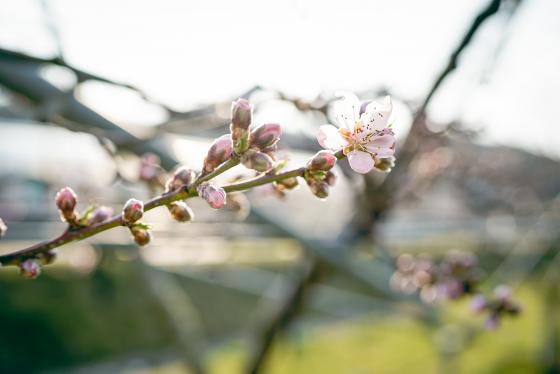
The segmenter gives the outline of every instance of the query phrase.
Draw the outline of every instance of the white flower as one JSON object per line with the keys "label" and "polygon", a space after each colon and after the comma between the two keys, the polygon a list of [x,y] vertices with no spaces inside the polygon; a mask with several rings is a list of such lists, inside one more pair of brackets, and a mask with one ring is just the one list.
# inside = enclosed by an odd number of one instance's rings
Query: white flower
{"label": "white flower", "polygon": [[389,95],[378,101],[371,101],[360,115],[361,104],[357,96],[350,92],[344,94],[342,99],[334,103],[334,110],[337,127],[329,124],[320,127],[317,139],[323,148],[335,151],[342,149],[347,156],[352,169],[359,173],[366,173],[372,170],[376,158],[380,159],[392,157],[395,151],[395,137],[393,131],[387,127],[392,110],[392,104]]}

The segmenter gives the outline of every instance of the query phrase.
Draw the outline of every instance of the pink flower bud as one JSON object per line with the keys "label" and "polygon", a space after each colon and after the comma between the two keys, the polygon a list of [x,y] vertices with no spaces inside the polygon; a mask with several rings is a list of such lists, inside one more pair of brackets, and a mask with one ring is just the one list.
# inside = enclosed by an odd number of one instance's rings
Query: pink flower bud
{"label": "pink flower bud", "polygon": [[148,244],[151,240],[152,235],[151,234],[150,230],[147,229],[140,226],[135,225],[130,227],[130,230],[133,236],[134,241],[140,246],[143,246]]}
{"label": "pink flower bud", "polygon": [[113,216],[114,212],[113,208],[105,206],[100,206],[96,208],[95,208],[88,218],[87,223],[87,225],[92,225],[104,222],[111,218]]}
{"label": "pink flower bud", "polygon": [[24,277],[28,279],[35,279],[39,276],[41,272],[41,268],[39,264],[34,260],[30,259],[27,259],[21,263],[19,267],[20,269],[20,274]]}
{"label": "pink flower bud", "polygon": [[282,132],[280,124],[272,124],[263,124],[251,131],[250,140],[249,142],[250,146],[255,147],[261,150],[271,147],[276,144],[279,140]]}
{"label": "pink flower bud", "polygon": [[143,202],[136,199],[132,198],[125,203],[122,213],[122,217],[123,221],[127,224],[131,224],[139,220],[143,215]]}
{"label": "pink flower bud", "polygon": [[230,126],[231,138],[233,146],[233,150],[239,155],[243,154],[249,148],[249,130],[252,120],[252,114],[253,106],[245,99],[239,99],[232,103],[232,108],[231,112],[232,117]]}
{"label": "pink flower bud", "polygon": [[309,160],[307,164],[307,168],[312,171],[327,171],[331,169],[335,164],[337,160],[336,156],[331,151],[323,150],[318,152]]}
{"label": "pink flower bud", "polygon": [[225,134],[216,139],[211,146],[206,157],[204,161],[204,170],[207,172],[211,172],[224,162],[228,160],[231,156],[233,152],[233,145],[230,134]]}
{"label": "pink flower bud", "polygon": [[194,219],[194,214],[192,210],[186,203],[182,201],[177,201],[179,202],[174,202],[169,205],[168,208],[173,218],[177,221],[182,222],[186,222],[190,221]]}
{"label": "pink flower bud", "polygon": [[203,183],[197,187],[197,191],[200,197],[207,201],[210,206],[215,209],[219,209],[223,207],[226,203],[226,193],[223,188],[214,185],[206,182],[207,183]]}
{"label": "pink flower bud", "polygon": [[8,229],[7,225],[4,222],[0,217],[0,239],[4,237]]}
{"label": "pink flower bud", "polygon": [[328,197],[329,191],[329,185],[325,182],[314,182],[310,184],[309,185],[310,189],[313,194],[317,197],[321,199],[326,199],[324,198]]}
{"label": "pink flower bud", "polygon": [[248,130],[250,125],[252,121],[252,117],[253,105],[249,103],[249,101],[240,97],[236,102],[232,102],[231,113],[231,122],[232,128],[237,128],[241,129]]}
{"label": "pink flower bud", "polygon": [[184,166],[181,166],[175,170],[172,176],[166,183],[166,189],[168,192],[173,191],[183,186],[187,186],[191,184],[194,180],[196,175],[193,170]]}
{"label": "pink flower bud", "polygon": [[273,161],[271,157],[266,154],[262,152],[257,151],[253,149],[249,149],[248,151],[244,153],[241,159],[242,164],[248,168],[261,172],[266,172],[273,168]]}
{"label": "pink flower bud", "polygon": [[67,218],[71,217],[74,212],[77,202],[77,197],[73,190],[69,187],[64,187],[56,194],[55,201],[58,208],[64,217]]}

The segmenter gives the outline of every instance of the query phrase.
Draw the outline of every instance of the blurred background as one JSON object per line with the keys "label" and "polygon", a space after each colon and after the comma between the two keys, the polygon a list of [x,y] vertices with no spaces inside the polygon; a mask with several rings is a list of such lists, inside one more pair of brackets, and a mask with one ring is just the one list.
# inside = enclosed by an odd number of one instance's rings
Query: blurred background
{"label": "blurred background", "polygon": [[[292,166],[298,166],[320,148],[314,137],[320,125],[333,121],[329,105],[338,89],[352,90],[365,100],[388,94],[393,95],[397,149],[396,165],[390,174],[372,172],[364,177],[351,172],[344,160],[335,169],[338,180],[327,201],[316,200],[305,185],[282,196],[265,188],[230,197],[227,210],[214,211],[197,198],[191,201],[197,220],[189,225],[172,222],[165,208],[151,211],[145,216],[155,229],[152,244],[140,250],[121,228],[60,248],[58,260],[35,281],[24,280],[13,267],[0,269],[0,373],[560,373],[560,332],[559,321],[560,119],[560,4],[557,0],[291,1],[128,1],[0,0],[0,215],[10,229],[0,243],[0,253],[7,253],[55,236],[65,228],[55,209],[54,193],[68,184],[78,193],[80,210],[95,202],[119,209],[128,198],[149,199],[155,192],[138,177],[141,156],[156,153],[166,171],[181,163],[199,170],[211,140],[227,132],[231,101],[243,96],[255,104],[255,122],[280,122],[285,130],[279,147]],[[436,265],[458,250],[477,256],[477,291],[490,295],[495,285],[508,284],[524,312],[515,318],[504,318],[496,332],[484,330],[484,317],[471,314],[466,296],[452,301],[428,300],[397,273],[403,253],[432,259]],[[222,175],[221,181],[252,175],[241,167]]]}

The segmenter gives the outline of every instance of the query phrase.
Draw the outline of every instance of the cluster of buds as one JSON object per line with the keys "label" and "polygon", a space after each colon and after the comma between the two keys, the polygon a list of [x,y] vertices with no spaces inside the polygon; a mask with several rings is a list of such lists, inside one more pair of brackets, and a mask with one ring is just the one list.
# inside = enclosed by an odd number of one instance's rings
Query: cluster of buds
{"label": "cluster of buds", "polygon": [[0,239],[2,239],[5,235],[8,229],[7,225],[6,225],[2,219],[1,217],[0,220]]}
{"label": "cluster of buds", "polygon": [[146,182],[149,185],[153,187],[161,187],[165,173],[160,164],[160,158],[156,155],[152,153],[147,153],[142,156],[138,176],[139,180]]}
{"label": "cluster of buds", "polygon": [[78,221],[78,216],[76,210],[77,201],[77,197],[74,191],[69,187],[64,187],[56,194],[55,201],[60,213],[61,219],[71,225],[76,225]]}
{"label": "cluster of buds", "polygon": [[439,264],[434,263],[429,257],[423,256],[416,257],[406,254],[399,256],[396,262],[396,270],[390,279],[391,287],[397,291],[408,294],[413,294],[419,291],[421,300],[428,303],[444,299],[457,299],[466,294],[472,294],[482,278],[482,271],[477,265],[477,257],[470,253],[456,250],[451,250]]}
{"label": "cluster of buds", "polygon": [[148,225],[138,222],[142,218],[144,211],[144,206],[142,201],[132,198],[125,203],[125,204],[121,213],[121,218],[124,224],[127,225],[132,235],[134,240],[138,245],[143,246],[149,243],[151,239],[151,233]]}
{"label": "cluster of buds", "polygon": [[316,153],[307,163],[304,177],[312,193],[319,198],[323,199],[327,197],[329,193],[329,188],[335,184],[336,178],[334,174],[331,170],[336,163],[337,159],[333,152],[325,150]]}
{"label": "cluster of buds", "polygon": [[232,103],[230,132],[233,152],[240,157],[241,163],[248,168],[260,172],[268,172],[273,168],[274,164],[276,147],[281,135],[281,126],[275,123],[263,124],[257,127],[250,129],[252,122],[252,115],[253,107],[246,99],[239,99]]}
{"label": "cluster of buds", "polygon": [[208,182],[204,182],[197,187],[198,196],[207,201],[210,206],[215,209],[219,209],[223,207],[226,203],[227,195],[224,189],[213,184]]}
{"label": "cluster of buds", "polygon": [[471,309],[476,313],[488,312],[488,316],[484,325],[487,330],[494,330],[499,326],[501,318],[507,315],[514,316],[518,315],[521,311],[520,305],[513,301],[511,295],[512,297],[511,289],[506,286],[502,285],[495,288],[493,298],[487,298],[480,294],[473,296],[470,303]]}

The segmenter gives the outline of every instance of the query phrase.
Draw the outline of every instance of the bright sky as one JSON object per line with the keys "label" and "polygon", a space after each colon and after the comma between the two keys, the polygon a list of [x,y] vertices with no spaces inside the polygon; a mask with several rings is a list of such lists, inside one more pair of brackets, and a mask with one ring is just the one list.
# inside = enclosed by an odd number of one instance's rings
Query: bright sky
{"label": "bright sky", "polygon": [[[169,0],[161,1],[114,1],[110,0],[80,1],[47,1],[61,37],[64,54],[69,62],[84,70],[140,86],[155,98],[180,109],[233,96],[256,84],[275,88],[306,97],[312,97],[324,90],[348,89],[357,91],[385,86],[403,98],[420,100],[475,14],[487,1],[480,0],[312,1],[232,1],[222,0],[200,1]],[[495,18],[485,26],[464,58],[460,71],[447,83],[430,108],[433,117],[442,121],[462,119],[475,128],[485,128],[485,141],[520,145],[527,148],[560,157],[560,106],[556,103],[560,88],[560,0],[526,0],[509,26],[505,44],[498,50],[503,34],[505,18]],[[52,36],[45,25],[45,17],[39,0],[0,1],[0,46],[47,57],[55,50]],[[146,108],[128,97],[108,95],[100,85],[91,85],[82,91],[82,98],[98,108],[115,112],[114,117],[131,121],[156,122],[161,113],[153,108]]]}

